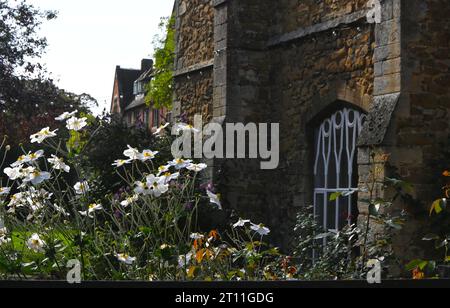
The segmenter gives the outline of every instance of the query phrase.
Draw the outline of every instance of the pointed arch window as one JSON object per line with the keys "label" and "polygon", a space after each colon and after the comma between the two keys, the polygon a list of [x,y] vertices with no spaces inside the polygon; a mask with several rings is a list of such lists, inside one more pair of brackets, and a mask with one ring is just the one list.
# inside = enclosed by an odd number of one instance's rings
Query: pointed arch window
{"label": "pointed arch window", "polygon": [[357,189],[358,185],[357,152],[357,140],[366,117],[365,113],[349,108],[343,108],[323,120],[315,129],[315,150],[314,179],[314,214],[319,220],[326,232],[330,231],[336,232],[342,229],[345,225],[354,223],[357,217],[357,193],[339,197],[336,201],[330,201],[330,196],[334,193],[339,192],[344,194],[349,191]]}

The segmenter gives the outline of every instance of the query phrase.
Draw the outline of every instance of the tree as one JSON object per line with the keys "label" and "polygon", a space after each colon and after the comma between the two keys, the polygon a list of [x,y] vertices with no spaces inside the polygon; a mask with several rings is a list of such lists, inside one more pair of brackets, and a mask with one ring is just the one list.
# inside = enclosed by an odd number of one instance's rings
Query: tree
{"label": "tree", "polygon": [[0,136],[8,134],[10,142],[19,143],[29,141],[28,136],[43,127],[55,125],[54,117],[71,108],[85,109],[85,103],[87,95],[76,95],[62,90],[57,87],[38,61],[47,46],[47,42],[45,38],[39,36],[37,32],[42,22],[56,18],[56,13],[52,11],[40,11],[32,5],[28,4],[26,0],[14,1],[0,0]]}
{"label": "tree", "polygon": [[163,18],[160,24],[160,28],[164,31],[165,35],[163,38],[158,37],[154,40],[156,45],[155,52],[155,56],[154,77],[147,86],[148,90],[146,98],[146,103],[156,108],[160,108],[165,107],[170,108],[172,104],[173,90],[173,76],[175,53],[175,20],[172,16],[171,18]]}

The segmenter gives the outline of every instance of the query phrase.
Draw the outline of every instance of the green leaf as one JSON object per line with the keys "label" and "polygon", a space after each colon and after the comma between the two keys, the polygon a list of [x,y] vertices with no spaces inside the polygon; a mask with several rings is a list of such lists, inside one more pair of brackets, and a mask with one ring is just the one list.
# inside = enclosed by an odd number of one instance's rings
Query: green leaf
{"label": "green leaf", "polygon": [[421,264],[426,261],[419,259],[415,259],[417,260],[414,260],[407,264],[405,268],[406,268],[407,271],[411,271],[415,269],[419,268],[420,264]]}
{"label": "green leaf", "polygon": [[332,193],[330,196],[329,201],[335,201],[344,194],[340,193],[342,192],[334,192],[336,193]]}
{"label": "green leaf", "polygon": [[420,262],[418,266],[421,271],[422,269],[422,271],[428,266],[429,262],[427,261],[423,261],[421,262]]}
{"label": "green leaf", "polygon": [[430,212],[430,216],[435,212],[436,214],[440,214],[446,207],[447,203],[446,199],[439,199],[435,201],[434,201],[431,207]]}

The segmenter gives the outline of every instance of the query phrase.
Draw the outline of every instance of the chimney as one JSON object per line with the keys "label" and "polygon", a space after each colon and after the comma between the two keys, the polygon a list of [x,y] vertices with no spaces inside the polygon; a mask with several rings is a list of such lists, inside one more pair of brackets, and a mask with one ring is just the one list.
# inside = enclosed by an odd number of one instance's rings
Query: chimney
{"label": "chimney", "polygon": [[145,72],[152,68],[153,66],[153,60],[151,59],[143,59],[141,62],[141,72]]}

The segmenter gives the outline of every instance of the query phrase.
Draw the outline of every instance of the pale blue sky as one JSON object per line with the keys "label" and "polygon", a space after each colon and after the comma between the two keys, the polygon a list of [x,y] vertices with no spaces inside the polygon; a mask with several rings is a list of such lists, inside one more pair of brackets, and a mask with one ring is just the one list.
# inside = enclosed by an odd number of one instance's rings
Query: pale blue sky
{"label": "pale blue sky", "polygon": [[75,93],[89,93],[98,100],[101,105],[100,110],[109,107],[112,91],[115,65],[130,68],[139,68],[141,59],[152,55],[153,51],[152,46],[154,35],[159,33],[158,26],[161,17],[165,17],[171,14],[174,0],[32,0],[28,1],[43,9],[58,10],[59,14],[57,19],[49,22],[45,22],[40,33],[48,38],[49,47],[43,61],[60,87]]}

